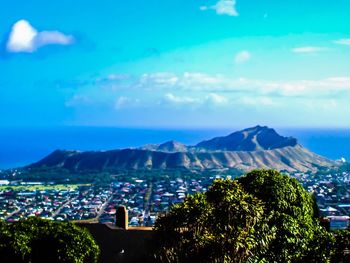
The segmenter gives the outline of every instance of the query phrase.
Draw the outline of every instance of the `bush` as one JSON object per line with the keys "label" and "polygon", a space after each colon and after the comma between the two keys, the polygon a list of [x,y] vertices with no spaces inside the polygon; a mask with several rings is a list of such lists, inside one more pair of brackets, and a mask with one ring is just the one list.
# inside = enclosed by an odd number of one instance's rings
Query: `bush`
{"label": "bush", "polygon": [[48,262],[53,263],[58,262],[93,263],[98,261],[100,250],[90,233],[86,230],[78,227],[71,223],[59,223],[38,218],[31,218],[10,224],[2,222],[0,224],[0,262]]}

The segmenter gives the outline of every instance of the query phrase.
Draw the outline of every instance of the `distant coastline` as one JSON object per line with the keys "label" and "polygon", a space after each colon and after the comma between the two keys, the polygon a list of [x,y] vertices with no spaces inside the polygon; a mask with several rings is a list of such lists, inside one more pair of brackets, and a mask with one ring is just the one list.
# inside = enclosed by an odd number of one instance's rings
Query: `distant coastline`
{"label": "distant coastline", "polygon": [[[216,136],[230,133],[233,129],[149,129],[90,127],[61,127],[59,128],[2,128],[0,131],[0,169],[14,168],[28,164],[38,160],[57,149],[100,150],[106,150],[131,147],[138,147],[150,143],[159,143],[173,139],[184,143],[190,145],[212,136]],[[296,137],[302,145],[318,154],[334,160],[344,157],[346,160],[350,160],[350,129],[313,129],[307,128],[303,129],[289,128],[275,129],[283,135]]]}

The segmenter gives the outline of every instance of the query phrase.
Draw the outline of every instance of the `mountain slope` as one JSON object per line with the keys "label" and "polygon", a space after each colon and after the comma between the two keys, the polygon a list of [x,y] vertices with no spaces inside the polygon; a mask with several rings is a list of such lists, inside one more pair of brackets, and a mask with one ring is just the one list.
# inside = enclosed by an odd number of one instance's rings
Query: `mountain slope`
{"label": "mountain slope", "polygon": [[268,168],[292,172],[301,171],[299,172],[315,171],[320,167],[329,167],[336,166],[337,163],[320,156],[304,148],[298,144],[295,138],[281,136],[274,130],[267,127],[257,126],[251,128],[236,132],[224,137],[218,137],[205,141],[199,143],[195,146],[190,147],[174,141],[169,141],[162,144],[147,145],[139,149],[129,149],[106,151],[89,151],[85,152],[73,151],[62,151],[58,150],[36,163],[29,166],[32,167],[64,168],[73,172],[90,171],[107,171],[123,169],[176,169],[180,168],[191,169],[207,169],[236,168],[246,171],[254,169]]}
{"label": "mountain slope", "polygon": [[247,151],[268,150],[286,147],[290,146],[292,147],[297,145],[297,139],[290,137],[285,137],[281,136],[273,129],[269,128],[265,126],[255,126],[257,127],[250,128],[240,131],[235,132],[227,136],[223,137],[217,137],[210,140],[201,142],[196,145],[197,148],[202,148],[208,150],[214,150],[237,151]]}
{"label": "mountain slope", "polygon": [[168,141],[164,143],[160,144],[149,144],[142,147],[139,149],[146,150],[156,151],[167,152],[185,152],[188,150],[187,146],[183,144],[172,140],[173,141]]}

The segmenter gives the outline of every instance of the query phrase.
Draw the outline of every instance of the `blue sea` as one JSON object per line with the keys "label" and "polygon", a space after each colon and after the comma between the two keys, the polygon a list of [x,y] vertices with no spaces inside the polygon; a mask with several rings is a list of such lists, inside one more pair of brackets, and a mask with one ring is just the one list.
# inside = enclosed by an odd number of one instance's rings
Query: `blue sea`
{"label": "blue sea", "polygon": [[[0,169],[14,168],[26,165],[37,161],[57,149],[94,150],[105,150],[130,147],[138,147],[150,143],[161,143],[170,140],[176,140],[189,145],[193,145],[202,140],[209,139],[215,136],[223,136],[240,129],[193,129],[184,130],[176,129],[172,130],[164,129],[137,129],[94,127],[55,127],[53,128],[0,128]],[[276,129],[279,134],[286,136],[292,136],[297,138],[300,144],[316,153],[332,159],[346,158],[346,160],[350,160],[350,129]]]}

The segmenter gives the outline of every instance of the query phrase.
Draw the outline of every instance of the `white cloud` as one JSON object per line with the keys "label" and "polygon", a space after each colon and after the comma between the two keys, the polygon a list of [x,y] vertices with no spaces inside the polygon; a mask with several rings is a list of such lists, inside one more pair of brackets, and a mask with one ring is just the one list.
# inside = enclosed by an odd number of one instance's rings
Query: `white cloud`
{"label": "white cloud", "polygon": [[201,5],[200,10],[205,11],[210,9],[215,10],[218,15],[222,15],[237,16],[239,15],[236,9],[236,1],[234,0],[219,0],[215,5],[211,6],[202,6]]}
{"label": "white cloud", "polygon": [[316,80],[306,80],[284,81],[259,81],[257,82],[260,87],[262,93],[269,94],[274,94],[279,96],[288,97],[308,97],[312,98],[323,97],[339,97],[340,94],[350,94],[350,77],[335,77],[331,78]]}
{"label": "white cloud", "polygon": [[198,99],[190,97],[184,96],[177,96],[171,93],[167,93],[164,97],[165,101],[174,104],[198,104],[202,102]]}
{"label": "white cloud", "polygon": [[206,100],[210,103],[214,104],[215,105],[225,105],[229,103],[229,101],[227,97],[222,96],[215,93],[211,93],[207,96]]}
{"label": "white cloud", "polygon": [[139,99],[126,97],[125,96],[121,96],[117,98],[115,102],[115,109],[119,110],[120,109],[127,107],[134,107],[138,105],[140,101]]}
{"label": "white cloud", "polygon": [[334,41],[335,44],[344,45],[350,45],[350,39],[341,39]]}
{"label": "white cloud", "polygon": [[[109,80],[107,81],[120,80],[127,79],[128,77],[128,75],[122,74],[109,74],[104,80]],[[103,79],[101,79],[102,81],[103,81]]]}
{"label": "white cloud", "polygon": [[38,32],[28,21],[24,20],[18,20],[12,27],[6,46],[7,51],[12,53],[16,53],[23,52],[30,53],[35,51],[39,48],[48,45],[68,45],[74,43],[74,37],[70,35],[66,35],[58,31],[44,31]]}
{"label": "white cloud", "polygon": [[159,73],[144,74],[138,78],[135,76],[123,77],[116,88],[107,88],[110,86],[114,87],[115,79],[111,78],[110,82],[106,81],[89,86],[82,86],[67,103],[67,106],[76,107],[95,105],[111,105],[114,109],[137,108],[158,108],[196,109],[210,107],[216,108],[238,106],[256,108],[260,106],[264,108],[283,108],[287,104],[294,104],[311,111],[340,108],[345,105],[350,98],[350,76],[342,76],[311,80],[274,80],[233,78],[221,75],[213,75],[196,72],[187,72],[180,74],[159,72]]}
{"label": "white cloud", "polygon": [[7,44],[7,50],[10,52],[23,52],[21,51],[32,52],[33,50],[33,43],[35,38],[38,33],[28,22],[24,20],[20,20],[13,25]]}
{"label": "white cloud", "polygon": [[229,100],[228,98],[221,95],[215,93],[211,93],[207,95],[196,94],[196,97],[184,96],[179,95],[175,95],[172,93],[168,93],[164,95],[164,99],[162,103],[163,104],[182,105],[187,105],[191,107],[195,107],[207,105],[222,106],[228,105],[229,104]]}
{"label": "white cloud", "polygon": [[83,105],[87,106],[93,104],[93,100],[88,96],[84,94],[78,94],[74,95],[65,102],[65,106],[68,107],[74,107]]}
{"label": "white cloud", "polygon": [[293,47],[292,52],[297,53],[316,53],[325,51],[329,50],[327,48],[314,46],[303,46],[305,47],[300,47],[294,48]]}
{"label": "white cloud", "polygon": [[232,78],[221,75],[211,75],[203,73],[193,72],[186,72],[182,74],[159,73],[143,75],[136,86],[141,89],[162,91],[166,90],[170,91],[175,90],[185,92],[208,92],[213,93],[220,92],[246,94],[257,94],[262,96],[297,97],[303,96],[308,97],[337,96],[341,93],[350,93],[350,77],[337,77],[315,80],[294,80],[288,81],[272,80],[254,79]]}
{"label": "white cloud", "polygon": [[166,72],[157,72],[159,73],[147,74],[143,74],[140,79],[140,84],[145,84],[150,83],[148,82],[154,83],[160,86],[172,86],[178,83],[178,78],[175,74]]}
{"label": "white cloud", "polygon": [[247,51],[243,50],[245,51],[242,51],[236,54],[235,59],[235,63],[238,64],[246,62],[251,59],[251,53]]}

